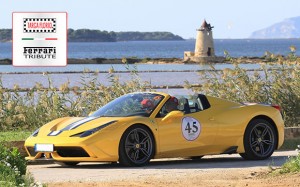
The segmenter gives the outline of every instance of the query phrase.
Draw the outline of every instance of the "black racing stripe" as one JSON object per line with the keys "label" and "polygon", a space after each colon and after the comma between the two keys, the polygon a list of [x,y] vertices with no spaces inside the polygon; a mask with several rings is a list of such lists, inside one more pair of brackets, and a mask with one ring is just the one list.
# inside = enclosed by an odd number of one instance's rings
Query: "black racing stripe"
{"label": "black racing stripe", "polygon": [[86,118],[79,120],[70,124],[61,130],[61,131],[65,131],[75,129],[84,124],[91,121],[96,119],[100,117],[86,117]]}

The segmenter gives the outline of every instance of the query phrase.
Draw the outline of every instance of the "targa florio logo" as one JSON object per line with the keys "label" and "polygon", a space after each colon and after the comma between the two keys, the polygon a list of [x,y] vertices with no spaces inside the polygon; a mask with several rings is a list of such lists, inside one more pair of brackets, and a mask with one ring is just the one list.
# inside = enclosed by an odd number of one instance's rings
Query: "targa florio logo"
{"label": "targa florio logo", "polygon": [[26,33],[55,33],[56,31],[56,18],[24,18],[23,32]]}

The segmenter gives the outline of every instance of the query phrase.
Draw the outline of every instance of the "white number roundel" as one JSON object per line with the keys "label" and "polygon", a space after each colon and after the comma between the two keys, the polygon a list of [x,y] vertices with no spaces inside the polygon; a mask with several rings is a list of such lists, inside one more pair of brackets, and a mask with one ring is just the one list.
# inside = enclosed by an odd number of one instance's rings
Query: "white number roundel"
{"label": "white number roundel", "polygon": [[193,140],[197,139],[200,134],[201,130],[201,126],[199,122],[195,118],[189,117],[185,117],[182,119],[182,123],[181,127],[182,133],[185,139],[189,141],[193,141]]}

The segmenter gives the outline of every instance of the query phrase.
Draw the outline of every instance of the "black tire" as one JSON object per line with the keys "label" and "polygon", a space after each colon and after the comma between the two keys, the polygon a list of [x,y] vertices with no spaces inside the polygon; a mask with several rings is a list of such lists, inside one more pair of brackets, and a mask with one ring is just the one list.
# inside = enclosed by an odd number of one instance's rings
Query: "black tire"
{"label": "black tire", "polygon": [[58,164],[62,166],[75,166],[80,162],[55,162]]}
{"label": "black tire", "polygon": [[267,121],[263,119],[253,119],[248,125],[245,131],[244,138],[244,145],[245,153],[240,153],[240,154],[244,159],[249,160],[261,160],[269,158],[273,153],[277,146],[278,141],[278,137],[276,132],[273,126]]}
{"label": "black tire", "polygon": [[125,166],[141,166],[145,165],[149,162],[151,158],[153,158],[155,148],[154,139],[152,133],[145,126],[139,125],[133,125],[126,130],[122,136],[119,146],[119,163]]}

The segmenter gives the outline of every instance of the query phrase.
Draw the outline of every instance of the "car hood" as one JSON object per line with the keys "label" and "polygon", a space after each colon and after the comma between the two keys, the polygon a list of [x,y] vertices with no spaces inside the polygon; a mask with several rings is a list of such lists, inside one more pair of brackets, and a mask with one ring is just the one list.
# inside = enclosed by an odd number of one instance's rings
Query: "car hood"
{"label": "car hood", "polygon": [[38,136],[68,136],[90,130],[94,128],[99,127],[108,123],[117,122],[121,120],[121,118],[113,117],[67,117],[63,118],[60,118],[52,121],[45,125],[41,127],[39,131]]}

